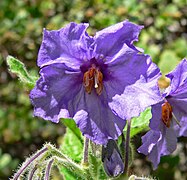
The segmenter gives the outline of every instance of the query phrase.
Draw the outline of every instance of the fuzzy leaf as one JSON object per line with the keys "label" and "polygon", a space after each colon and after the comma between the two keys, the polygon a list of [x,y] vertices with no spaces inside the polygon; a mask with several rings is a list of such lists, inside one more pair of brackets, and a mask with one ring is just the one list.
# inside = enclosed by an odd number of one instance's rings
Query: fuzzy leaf
{"label": "fuzzy leaf", "polygon": [[82,178],[77,176],[76,174],[64,167],[60,167],[62,168],[60,169],[62,174],[63,174],[64,179],[67,180],[81,180]]}
{"label": "fuzzy leaf", "polygon": [[92,176],[93,177],[95,177],[92,179],[108,179],[106,173],[104,171],[102,164],[101,159],[96,157],[91,154],[89,154],[89,161],[90,163],[89,170]]}
{"label": "fuzzy leaf", "polygon": [[65,135],[64,135],[61,147],[61,151],[69,157],[76,162],[80,162],[82,158],[82,153],[83,145],[81,141],[80,140],[71,129],[67,128]]}
{"label": "fuzzy leaf", "polygon": [[72,180],[76,179],[81,180],[87,180],[87,178],[89,175],[89,173],[87,173],[86,169],[85,169],[81,166],[80,165],[75,163],[68,158],[69,160],[62,161],[62,159],[58,159],[58,167],[60,171],[65,178],[65,180]]}
{"label": "fuzzy leaf", "polygon": [[19,77],[22,82],[26,84],[31,88],[33,88],[37,79],[37,77],[33,76],[30,75],[26,69],[25,65],[22,62],[15,58],[11,56],[8,56],[7,59],[7,63],[9,67],[10,72],[14,73]]}
{"label": "fuzzy leaf", "polygon": [[79,129],[76,125],[75,121],[72,119],[62,119],[63,124],[70,129],[75,136],[82,142],[83,142],[83,139],[81,133]]}

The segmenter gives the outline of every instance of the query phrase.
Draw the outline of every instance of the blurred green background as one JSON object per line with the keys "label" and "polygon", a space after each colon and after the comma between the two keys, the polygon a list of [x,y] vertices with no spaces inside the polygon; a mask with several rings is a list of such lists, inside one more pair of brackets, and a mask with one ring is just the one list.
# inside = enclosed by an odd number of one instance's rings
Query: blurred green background
{"label": "blurred green background", "polygon": [[[145,26],[140,35],[139,42],[135,44],[144,49],[147,54],[151,55],[154,62],[158,64],[164,75],[171,70],[179,63],[182,58],[187,57],[187,0],[114,0],[88,0],[86,1],[74,0],[2,0],[0,2],[0,179],[6,179],[13,174],[13,170],[17,168],[19,163],[23,162],[24,158],[33,152],[37,149],[41,148],[43,143],[47,141],[60,145],[61,138],[65,131],[63,124],[54,124],[38,118],[34,118],[32,114],[32,107],[29,100],[29,89],[22,84],[14,74],[9,73],[5,60],[8,54],[20,59],[34,75],[38,75],[38,69],[36,65],[37,54],[42,40],[42,31],[44,27],[48,29],[58,29],[72,21],[77,23],[84,22],[89,22],[90,26],[88,30],[92,36],[96,31],[126,19]],[[153,172],[151,165],[143,155],[135,154],[135,159],[132,165],[131,172],[140,175],[151,176],[161,179],[178,179],[183,180],[187,179],[187,138],[179,138],[178,148],[172,156],[162,158],[159,168]],[[138,147],[141,143],[140,134],[132,140]],[[161,87],[167,86],[168,82],[163,78],[160,82]]]}

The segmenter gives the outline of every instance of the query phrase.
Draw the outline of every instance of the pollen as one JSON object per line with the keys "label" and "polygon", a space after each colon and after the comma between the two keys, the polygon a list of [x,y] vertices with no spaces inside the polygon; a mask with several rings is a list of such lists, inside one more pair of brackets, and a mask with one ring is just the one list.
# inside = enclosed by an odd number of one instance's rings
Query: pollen
{"label": "pollen", "polygon": [[166,126],[168,129],[170,126],[170,125],[172,118],[172,109],[171,105],[167,102],[166,102],[162,104],[162,121]]}
{"label": "pollen", "polygon": [[83,82],[85,89],[85,91],[89,94],[91,94],[92,90],[92,89],[96,89],[95,90],[98,95],[101,95],[103,88],[103,75],[101,71],[93,64],[88,70],[88,71],[85,72],[83,78]]}

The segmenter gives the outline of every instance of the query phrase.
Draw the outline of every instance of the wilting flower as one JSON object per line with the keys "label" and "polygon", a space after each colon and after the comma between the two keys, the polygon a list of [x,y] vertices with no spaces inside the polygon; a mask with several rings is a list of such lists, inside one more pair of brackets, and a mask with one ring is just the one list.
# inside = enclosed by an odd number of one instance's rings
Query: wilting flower
{"label": "wilting flower", "polygon": [[171,82],[169,87],[164,91],[163,96],[163,100],[157,104],[152,106],[152,118],[150,122],[150,126],[151,130],[145,134],[142,138],[142,146],[139,147],[138,151],[143,154],[148,155],[149,160],[153,162],[154,169],[156,169],[160,161],[160,157],[171,154],[176,148],[177,144],[177,137],[182,136],[187,136],[187,61],[184,59],[173,71],[169,73],[166,77],[170,78]]}
{"label": "wilting flower", "polygon": [[102,150],[102,160],[104,168],[105,171],[107,175],[112,177],[116,177],[123,173],[124,169],[124,165],[122,157],[118,147],[115,141],[113,140],[109,140],[105,148],[103,145]]}
{"label": "wilting flower", "polygon": [[40,68],[40,77],[35,87],[31,92],[30,96],[34,109],[34,115],[58,123],[60,118],[73,118],[84,135],[96,143],[102,144],[106,144],[109,139],[117,139],[122,132],[125,125],[125,119],[140,115],[138,114],[149,106],[156,103],[160,100],[159,91],[157,85],[157,81],[160,76],[160,72],[156,65],[153,64],[149,56],[142,53],[133,45],[133,42],[138,40],[138,36],[142,27],[134,24],[128,21],[124,21],[100,31],[93,37],[87,35],[86,31],[88,24],[81,24],[71,23],[59,30],[48,31],[44,29],[44,34],[42,44],[39,51],[37,63]]}

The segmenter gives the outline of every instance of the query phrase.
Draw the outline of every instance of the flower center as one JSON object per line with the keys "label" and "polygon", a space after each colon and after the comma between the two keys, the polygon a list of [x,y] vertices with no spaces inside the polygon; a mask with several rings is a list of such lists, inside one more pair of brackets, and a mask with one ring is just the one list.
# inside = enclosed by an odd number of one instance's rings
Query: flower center
{"label": "flower center", "polygon": [[162,121],[166,126],[167,127],[168,127],[169,129],[170,125],[172,118],[172,109],[171,105],[167,102],[164,102],[162,105]]}
{"label": "flower center", "polygon": [[94,87],[96,91],[96,92],[99,96],[102,92],[103,86],[103,75],[99,69],[93,64],[92,65],[88,70],[88,71],[85,72],[83,77],[83,81],[85,89],[85,91],[89,94],[90,94],[93,88]]}

